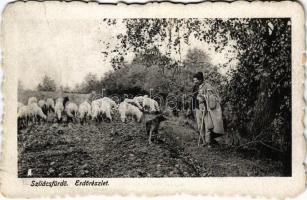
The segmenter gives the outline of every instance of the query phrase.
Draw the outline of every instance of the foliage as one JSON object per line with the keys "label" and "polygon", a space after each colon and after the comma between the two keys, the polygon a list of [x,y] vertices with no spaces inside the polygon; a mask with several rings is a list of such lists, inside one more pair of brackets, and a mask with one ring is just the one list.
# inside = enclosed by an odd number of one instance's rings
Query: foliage
{"label": "foliage", "polygon": [[60,90],[66,93],[71,93],[72,91],[72,89],[67,85],[65,86],[61,86]]}
{"label": "foliage", "polygon": [[45,75],[42,81],[42,83],[39,83],[37,87],[37,90],[40,91],[55,91],[56,89],[56,84],[54,80],[50,77],[46,75]]}
{"label": "foliage", "polygon": [[102,89],[99,78],[98,78],[96,74],[90,73],[88,73],[85,77],[83,82],[79,84],[75,85],[75,87],[73,89],[69,88],[65,88],[72,92],[81,93],[85,94],[86,93],[90,93],[92,91],[100,92]]}
{"label": "foliage", "polygon": [[[233,108],[236,118],[233,124],[228,128],[235,128],[239,130],[240,135],[257,144],[262,144],[260,150],[263,148],[266,151],[271,150],[274,152],[282,153],[287,160],[291,159],[291,23],[290,19],[283,18],[277,19],[248,19],[218,20],[211,22],[211,26],[219,28],[212,29],[210,33],[212,37],[208,40],[214,40],[218,35],[224,40],[236,40],[236,47],[239,51],[239,63],[236,69],[232,70],[229,75],[231,77],[224,92],[224,102],[228,102]],[[291,173],[290,167],[286,169]],[[218,48],[222,47],[218,42]]]}
{"label": "foliage", "polygon": [[[291,30],[290,19],[254,19],[252,20],[233,20],[223,21],[219,24],[220,32],[227,31],[230,37],[237,40],[237,48],[240,49],[240,54],[238,67],[230,72],[231,80],[229,81],[227,89],[224,95],[226,97],[225,101],[231,102],[238,116],[238,120],[237,124],[245,124],[251,127],[248,131],[246,127],[242,127],[243,131],[241,133],[249,137],[253,138],[257,137],[270,127],[277,117],[281,117],[286,121],[291,122],[291,101]],[[291,132],[287,123],[283,125],[288,135]],[[286,137],[286,135],[280,135],[280,137]],[[277,141],[268,141],[274,143]]]}

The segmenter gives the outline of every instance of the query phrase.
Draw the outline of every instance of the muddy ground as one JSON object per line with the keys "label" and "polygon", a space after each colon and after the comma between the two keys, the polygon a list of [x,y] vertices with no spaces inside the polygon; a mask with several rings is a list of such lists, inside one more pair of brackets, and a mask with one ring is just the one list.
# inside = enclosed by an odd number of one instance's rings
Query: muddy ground
{"label": "muddy ground", "polygon": [[226,146],[222,144],[220,146],[212,148],[197,146],[197,132],[187,124],[182,123],[178,120],[171,119],[162,123],[160,129],[159,135],[153,138],[153,143],[149,145],[145,131],[145,127],[143,123],[136,123],[132,121],[125,123],[115,120],[111,123],[104,122],[100,123],[91,122],[87,124],[73,123],[66,124],[50,123],[34,124],[18,131],[18,173],[19,177],[28,177],[28,171],[31,169],[33,177],[188,177],[233,176],[282,176],[282,163],[279,161],[257,157]]}

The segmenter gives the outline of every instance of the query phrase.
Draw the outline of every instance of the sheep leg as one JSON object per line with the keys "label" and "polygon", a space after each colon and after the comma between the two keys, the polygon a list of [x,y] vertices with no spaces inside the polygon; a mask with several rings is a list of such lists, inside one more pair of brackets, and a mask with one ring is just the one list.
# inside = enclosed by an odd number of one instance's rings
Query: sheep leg
{"label": "sheep leg", "polygon": [[99,122],[100,124],[103,120],[103,116],[104,115],[100,114],[99,118]]}
{"label": "sheep leg", "polygon": [[120,117],[122,122],[124,123],[126,118],[125,114],[121,113],[121,117]]}
{"label": "sheep leg", "polygon": [[99,123],[100,121],[100,115],[97,115],[96,118],[96,123]]}
{"label": "sheep leg", "polygon": [[84,123],[84,118],[80,118],[80,124],[83,125]]}
{"label": "sheep leg", "polygon": [[152,124],[149,132],[149,136],[148,140],[149,144],[152,144],[151,137],[152,139],[152,134],[154,130],[154,126],[153,128]]}
{"label": "sheep leg", "polygon": [[142,118],[142,116],[138,117],[138,123],[140,123]]}
{"label": "sheep leg", "polygon": [[77,113],[78,112],[74,111],[73,120],[74,123],[78,122],[77,121]]}
{"label": "sheep leg", "polygon": [[69,116],[67,116],[67,123],[72,122],[73,122],[73,117]]}
{"label": "sheep leg", "polygon": [[91,115],[89,114],[87,114],[84,120],[87,122],[91,120]]}
{"label": "sheep leg", "polygon": [[86,122],[87,114],[86,114],[82,117],[80,117],[80,122],[82,125]]}
{"label": "sheep leg", "polygon": [[27,117],[23,119],[23,126],[26,127],[27,127],[28,123],[28,117]]}
{"label": "sheep leg", "polygon": [[86,122],[90,120],[91,118],[90,114],[87,114],[85,118],[85,120]]}
{"label": "sheep leg", "polygon": [[27,116],[24,121],[25,126],[28,126],[29,117]]}
{"label": "sheep leg", "polygon": [[80,124],[82,124],[83,125],[85,121],[87,116],[86,115],[82,117],[80,117]]}
{"label": "sheep leg", "polygon": [[109,123],[113,122],[112,121],[111,113],[110,112],[106,112],[105,114],[107,119],[108,119]]}
{"label": "sheep leg", "polygon": [[150,123],[147,122],[145,125],[146,129],[146,131],[147,137],[149,135],[150,131]]}
{"label": "sheep leg", "polygon": [[97,123],[100,123],[102,119],[102,117],[100,113],[97,115]]}

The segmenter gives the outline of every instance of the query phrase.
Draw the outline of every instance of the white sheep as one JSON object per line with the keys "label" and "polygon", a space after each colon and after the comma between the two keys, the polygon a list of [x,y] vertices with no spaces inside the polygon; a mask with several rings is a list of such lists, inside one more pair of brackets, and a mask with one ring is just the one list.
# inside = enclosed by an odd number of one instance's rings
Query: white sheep
{"label": "white sheep", "polygon": [[133,99],[136,104],[137,104],[140,109],[143,109],[143,104],[144,96],[136,96],[138,97],[134,97]]}
{"label": "white sheep", "polygon": [[154,112],[159,112],[160,110],[158,102],[153,99],[150,98],[146,95],[144,95],[143,102],[143,108],[151,113]]}
{"label": "white sheep", "polygon": [[61,97],[57,99],[56,98],[55,109],[54,108],[55,112],[58,122],[61,122],[62,121],[62,117],[64,109],[64,107],[63,103],[64,99]]}
{"label": "white sheep", "polygon": [[24,104],[20,102],[18,102],[17,112],[17,114],[19,110],[23,105],[24,107]]}
{"label": "white sheep", "polygon": [[102,114],[105,115],[106,118],[109,119],[110,123],[112,120],[111,112],[112,106],[112,104],[110,102],[106,101],[103,100],[100,105],[100,109]]}
{"label": "white sheep", "polygon": [[103,97],[102,100],[110,103],[111,108],[113,109],[117,109],[117,105],[115,101],[108,97]]}
{"label": "white sheep", "polygon": [[40,100],[38,101],[38,105],[42,110],[45,115],[49,114],[48,113],[48,110],[47,105],[45,100]]}
{"label": "white sheep", "polygon": [[72,121],[74,121],[76,119],[78,111],[78,107],[75,103],[71,102],[67,102],[67,104],[65,106],[65,110],[67,117],[67,122]]}
{"label": "white sheep", "polygon": [[129,99],[127,98],[123,101],[133,105],[139,107],[137,108],[142,109],[143,108],[139,102],[139,100],[138,100],[134,98],[135,99]]}
{"label": "white sheep", "polygon": [[48,113],[55,112],[55,104],[53,99],[52,98],[48,98],[46,101],[46,104]]}
{"label": "white sheep", "polygon": [[41,121],[39,120],[42,119],[46,120],[47,117],[46,116],[43,112],[41,108],[37,105],[39,104],[33,103],[29,105],[28,105],[30,117],[31,117],[33,122],[37,121]]}
{"label": "white sheep", "polygon": [[96,100],[93,100],[91,103],[91,109],[92,109],[91,111],[92,119],[98,121],[98,119],[100,115],[100,101]]}
{"label": "white sheep", "polygon": [[27,117],[29,116],[29,110],[28,106],[23,105],[19,107],[18,112],[17,114],[18,118]]}
{"label": "white sheep", "polygon": [[29,121],[31,117],[31,114],[29,106],[21,105],[18,110],[17,116],[18,122],[18,126],[19,128],[27,126]]}
{"label": "white sheep", "polygon": [[37,103],[37,98],[35,97],[30,97],[28,100],[28,105],[32,104],[33,103]]}
{"label": "white sheep", "polygon": [[92,102],[92,110],[91,115],[92,113],[92,119],[97,120],[95,121],[100,121],[102,120],[102,116],[105,115],[106,118],[109,119],[110,123],[112,121],[111,112],[111,106],[110,102],[106,101],[102,99],[98,99],[93,101]]}
{"label": "white sheep", "polygon": [[46,104],[45,100],[39,100],[38,103],[39,107],[41,107],[42,108],[45,104],[46,106]]}
{"label": "white sheep", "polygon": [[91,105],[86,101],[85,101],[79,105],[79,109],[78,110],[81,124],[83,124],[87,117],[91,116]]}
{"label": "white sheep", "polygon": [[120,115],[121,121],[124,122],[125,122],[127,117],[130,116],[134,117],[138,123],[139,122],[140,122],[143,115],[143,114],[138,107],[124,101],[119,104],[119,108],[118,108]]}

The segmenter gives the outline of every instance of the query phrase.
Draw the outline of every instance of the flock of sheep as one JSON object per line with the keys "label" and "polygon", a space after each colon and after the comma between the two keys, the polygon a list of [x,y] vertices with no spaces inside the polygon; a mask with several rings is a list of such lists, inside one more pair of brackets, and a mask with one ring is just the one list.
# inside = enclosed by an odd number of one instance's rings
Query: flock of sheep
{"label": "flock of sheep", "polygon": [[152,113],[160,112],[160,110],[158,102],[150,98],[146,95],[143,96],[138,96],[131,99],[126,99],[122,102],[118,104],[115,101],[108,97],[105,97],[94,100],[92,102],[86,101],[82,102],[79,106],[74,102],[70,101],[68,97],[58,97],[55,101],[51,98],[44,100],[43,99],[38,101],[36,97],[29,97],[27,106],[19,102],[18,103],[17,113],[18,119],[18,127],[26,127],[31,122],[33,123],[47,120],[47,116],[54,116],[52,121],[62,122],[64,114],[66,116],[67,122],[75,122],[79,118],[81,125],[85,122],[90,119],[100,123],[104,117],[110,122],[112,121],[112,115],[117,111],[119,112],[121,121],[125,122],[128,117],[134,118],[138,122],[140,122],[143,115],[143,112]]}

